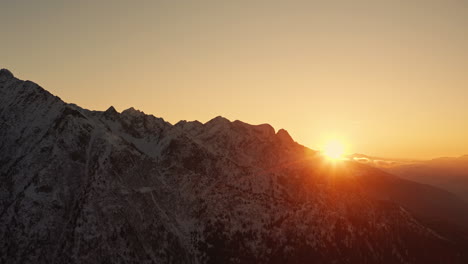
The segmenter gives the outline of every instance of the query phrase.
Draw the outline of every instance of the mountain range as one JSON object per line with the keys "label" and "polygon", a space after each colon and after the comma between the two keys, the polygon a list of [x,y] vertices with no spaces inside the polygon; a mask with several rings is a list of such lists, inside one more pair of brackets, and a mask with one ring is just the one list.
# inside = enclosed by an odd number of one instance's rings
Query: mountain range
{"label": "mountain range", "polygon": [[446,190],[455,194],[461,198],[466,202],[468,202],[468,155],[464,155],[459,157],[444,157],[428,160],[400,160],[380,158],[359,154],[354,154],[349,156],[353,160],[379,168],[390,173],[406,179],[434,186]]}
{"label": "mountain range", "polygon": [[311,263],[468,263],[468,203],[447,190],[396,176],[389,171],[353,160],[331,162],[319,153],[294,141],[285,129],[276,130],[268,124],[254,125],[217,117],[205,123],[182,121],[174,124],[132,108],[119,112],[111,106],[105,111],[91,111],[63,101],[33,82],[20,80],[4,68],[0,73],[0,238],[0,263]]}

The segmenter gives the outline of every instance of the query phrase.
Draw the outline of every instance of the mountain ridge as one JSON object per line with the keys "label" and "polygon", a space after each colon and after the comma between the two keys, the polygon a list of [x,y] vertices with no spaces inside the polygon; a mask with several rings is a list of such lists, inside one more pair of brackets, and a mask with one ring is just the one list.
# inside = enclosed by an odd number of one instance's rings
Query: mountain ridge
{"label": "mountain ridge", "polygon": [[440,188],[450,192],[460,197],[466,202],[468,202],[468,155],[464,155],[456,157],[441,157],[428,160],[404,160],[379,158],[360,154],[354,154],[348,157],[358,162],[379,168],[387,172],[398,176],[402,178],[414,181],[419,183],[426,184]]}
{"label": "mountain ridge", "polygon": [[337,167],[329,163],[314,151],[297,143],[283,130],[276,131],[269,125],[252,125],[217,117],[203,124],[196,121],[171,124],[159,118],[130,108],[119,113],[112,107],[105,111],[91,111],[72,104],[67,104],[32,82],[20,81],[3,70],[0,74],[0,177],[0,237],[0,261],[11,263],[101,263],[105,262],[206,263],[300,263],[305,261],[355,263],[446,263],[463,263],[463,252],[452,245],[453,241],[428,227],[395,202],[375,199],[367,194],[367,187],[388,182],[379,180],[374,185],[369,179],[390,177],[346,161]]}

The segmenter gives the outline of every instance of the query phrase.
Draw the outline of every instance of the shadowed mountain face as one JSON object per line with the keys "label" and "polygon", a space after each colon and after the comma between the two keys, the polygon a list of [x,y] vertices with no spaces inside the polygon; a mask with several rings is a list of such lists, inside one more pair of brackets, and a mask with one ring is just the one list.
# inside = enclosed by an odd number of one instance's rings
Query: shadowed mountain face
{"label": "shadowed mountain face", "polygon": [[[378,180],[366,181],[374,186],[371,189],[375,196],[384,199],[391,199],[407,208],[419,219],[429,226],[445,236],[458,243],[460,248],[466,252],[468,248],[468,159],[468,155],[454,158],[447,157],[424,161],[418,160],[398,160],[373,157],[360,154],[354,154],[349,157],[360,163],[381,169],[401,178],[397,179],[390,175],[382,182],[385,177],[379,177]],[[381,173],[378,169],[374,171]]]}
{"label": "shadowed mountain face", "polygon": [[388,168],[387,171],[406,179],[428,184],[442,188],[454,193],[468,202],[468,155],[455,158],[442,158],[426,161],[417,162],[412,164],[407,164]]}
{"label": "shadowed mountain face", "polygon": [[368,156],[360,154],[352,154],[350,158],[361,163],[373,166],[374,167],[379,168],[402,178],[438,187],[446,190],[455,194],[461,198],[466,202],[468,202],[468,155],[457,157],[446,157],[429,160],[395,160]]}
{"label": "shadowed mountain face", "polygon": [[355,162],[329,163],[313,151],[295,143],[284,129],[277,132],[269,125],[251,125],[218,117],[206,123],[182,121],[174,125],[131,108],[119,113],[112,107],[103,112],[91,111],[63,102],[32,82],[18,80],[8,71],[0,70],[0,223],[0,263],[11,263],[276,263],[464,263],[464,257],[457,240],[429,227],[409,210],[404,199],[397,200],[398,181],[411,190],[421,188],[419,184],[412,183]]}

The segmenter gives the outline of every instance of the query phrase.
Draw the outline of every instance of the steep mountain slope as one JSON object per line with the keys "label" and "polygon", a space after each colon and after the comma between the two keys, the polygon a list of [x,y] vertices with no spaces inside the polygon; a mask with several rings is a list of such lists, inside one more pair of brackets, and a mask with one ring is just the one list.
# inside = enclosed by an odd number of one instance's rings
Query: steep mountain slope
{"label": "steep mountain slope", "polygon": [[468,204],[457,196],[445,190],[437,188],[431,185],[421,184],[414,181],[406,180],[387,173],[381,170],[357,163],[353,163],[350,167],[360,167],[359,171],[363,174],[360,179],[369,189],[368,194],[383,200],[390,200],[405,207],[419,218],[431,221],[443,221],[458,226],[468,232]]}
{"label": "steep mountain slope", "polygon": [[174,125],[131,108],[119,113],[112,107],[103,112],[87,110],[60,100],[32,82],[19,80],[6,70],[0,70],[0,77],[0,249],[0,263],[124,263],[131,262],[156,263],[463,263],[462,256],[451,240],[429,229],[396,203],[372,198],[368,191],[365,169],[350,163],[330,164],[313,151],[295,143],[284,129],[277,132],[269,125],[255,126],[218,117],[206,123],[182,121]]}
{"label": "steep mountain slope", "polygon": [[[374,185],[371,189],[380,197],[386,199],[391,199],[396,202],[407,207],[420,218],[430,219],[432,221],[441,221],[457,225],[468,231],[468,201],[463,199],[465,191],[468,187],[468,160],[466,156],[455,158],[441,158],[427,161],[395,160],[372,157],[360,154],[352,154],[350,158],[361,163],[380,169],[378,170],[363,166],[371,174],[382,174],[382,177],[373,177],[366,183]],[[394,174],[385,176],[381,170]],[[395,178],[393,175],[399,176],[400,179]]]}

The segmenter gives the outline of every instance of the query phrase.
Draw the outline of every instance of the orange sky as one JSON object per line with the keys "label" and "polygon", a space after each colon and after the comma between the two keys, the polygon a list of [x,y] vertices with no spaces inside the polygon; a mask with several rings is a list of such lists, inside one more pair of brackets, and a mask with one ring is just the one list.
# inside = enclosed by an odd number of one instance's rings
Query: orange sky
{"label": "orange sky", "polygon": [[395,158],[426,158],[468,154],[468,1],[443,0],[385,1],[374,0],[358,1],[109,1],[37,1],[20,0],[3,3],[0,12],[2,31],[0,67],[8,68],[18,77],[35,81],[64,100],[92,109],[104,110],[112,104],[120,111],[131,106],[164,118],[172,123],[182,119],[206,121],[218,115],[251,123],[271,123],[276,129],[285,128],[300,143],[316,149],[330,139],[338,138],[346,143],[348,151]]}

